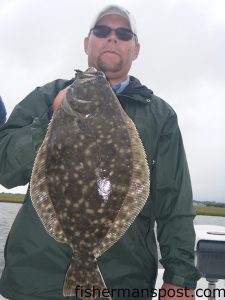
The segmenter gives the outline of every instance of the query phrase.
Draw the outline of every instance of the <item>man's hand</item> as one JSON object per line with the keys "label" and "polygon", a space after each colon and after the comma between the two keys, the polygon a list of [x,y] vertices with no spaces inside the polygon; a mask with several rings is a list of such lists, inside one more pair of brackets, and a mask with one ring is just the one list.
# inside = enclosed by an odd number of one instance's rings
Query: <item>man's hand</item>
{"label": "man's hand", "polygon": [[53,103],[52,106],[53,111],[57,110],[59,106],[60,106],[63,99],[65,95],[68,88],[69,87],[64,88],[63,90],[59,91],[59,92],[55,98]]}
{"label": "man's hand", "polygon": [[195,294],[194,290],[186,288],[179,287],[171,284],[165,283],[162,286],[160,291],[159,292],[159,299],[162,300],[188,300],[195,299]]}

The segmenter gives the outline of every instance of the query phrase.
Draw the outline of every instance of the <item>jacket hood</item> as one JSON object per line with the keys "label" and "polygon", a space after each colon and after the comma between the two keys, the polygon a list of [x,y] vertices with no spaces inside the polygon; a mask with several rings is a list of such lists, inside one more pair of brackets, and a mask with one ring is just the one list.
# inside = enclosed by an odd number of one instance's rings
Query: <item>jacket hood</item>
{"label": "jacket hood", "polygon": [[138,79],[133,76],[130,76],[130,80],[129,84],[124,90],[121,94],[126,94],[128,96],[133,96],[134,94],[137,95],[137,94],[143,96],[144,98],[149,97],[150,99],[153,94],[153,91],[149,89],[145,86],[141,84],[141,83]]}
{"label": "jacket hood", "polygon": [[142,85],[140,81],[136,78],[132,76],[130,76],[130,80],[129,85],[120,93],[116,95],[120,98],[127,98],[147,104],[145,103],[147,103],[151,101],[153,96],[154,95],[152,90],[148,89],[146,86]]}

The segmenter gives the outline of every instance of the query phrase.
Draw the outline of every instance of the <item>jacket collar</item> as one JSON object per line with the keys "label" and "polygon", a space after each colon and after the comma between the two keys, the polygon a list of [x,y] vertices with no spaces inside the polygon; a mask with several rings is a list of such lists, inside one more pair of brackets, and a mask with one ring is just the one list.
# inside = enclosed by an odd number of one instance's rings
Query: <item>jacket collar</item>
{"label": "jacket collar", "polygon": [[132,76],[130,76],[130,80],[129,84],[121,93],[116,96],[119,96],[121,98],[125,98],[135,100],[144,103],[150,103],[153,95],[153,91],[147,88],[146,86],[142,85],[138,79]]}

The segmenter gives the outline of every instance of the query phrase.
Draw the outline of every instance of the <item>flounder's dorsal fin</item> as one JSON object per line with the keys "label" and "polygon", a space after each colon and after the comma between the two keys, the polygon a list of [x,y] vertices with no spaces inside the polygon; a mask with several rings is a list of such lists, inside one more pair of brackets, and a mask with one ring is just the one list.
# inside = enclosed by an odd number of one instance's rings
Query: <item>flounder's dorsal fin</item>
{"label": "flounder's dorsal fin", "polygon": [[31,200],[36,211],[43,225],[48,233],[55,239],[60,242],[66,243],[68,242],[66,237],[57,218],[52,202],[49,195],[48,190],[46,176],[46,168],[47,146],[49,137],[48,135],[49,129],[51,126],[51,122],[50,122],[47,133],[43,142],[38,151],[35,161],[32,173],[30,185],[30,190]]}

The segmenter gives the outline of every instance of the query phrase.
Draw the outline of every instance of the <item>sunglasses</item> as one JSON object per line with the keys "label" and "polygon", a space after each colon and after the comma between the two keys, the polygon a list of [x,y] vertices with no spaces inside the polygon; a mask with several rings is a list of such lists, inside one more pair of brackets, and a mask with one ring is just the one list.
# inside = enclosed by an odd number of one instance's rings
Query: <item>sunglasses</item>
{"label": "sunglasses", "polygon": [[124,41],[128,41],[132,39],[134,35],[136,38],[136,34],[133,33],[130,29],[121,27],[121,28],[112,29],[111,27],[104,25],[96,25],[95,27],[90,30],[91,31],[92,31],[95,36],[99,38],[106,38],[114,31],[118,39]]}

